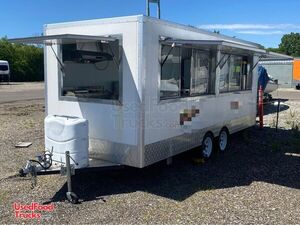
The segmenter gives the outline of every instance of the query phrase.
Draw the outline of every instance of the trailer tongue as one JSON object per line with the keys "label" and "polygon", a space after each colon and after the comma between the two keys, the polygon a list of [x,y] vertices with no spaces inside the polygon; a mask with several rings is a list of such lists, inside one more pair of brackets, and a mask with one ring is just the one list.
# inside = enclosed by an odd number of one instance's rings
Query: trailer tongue
{"label": "trailer tongue", "polygon": [[112,169],[112,167],[120,167],[121,165],[101,160],[93,159],[89,159],[88,148],[88,121],[85,119],[75,117],[50,115],[45,118],[45,145],[46,149],[44,153],[37,155],[35,160],[28,160],[26,166],[19,171],[20,175],[23,176],[30,174],[32,178],[32,187],[35,187],[37,181],[36,176],[39,175],[55,173],[59,173],[64,176],[67,175],[67,185],[68,189],[66,196],[69,201],[73,203],[78,203],[78,196],[72,191],[72,181],[71,176],[75,174],[75,169],[89,169],[91,168]]}

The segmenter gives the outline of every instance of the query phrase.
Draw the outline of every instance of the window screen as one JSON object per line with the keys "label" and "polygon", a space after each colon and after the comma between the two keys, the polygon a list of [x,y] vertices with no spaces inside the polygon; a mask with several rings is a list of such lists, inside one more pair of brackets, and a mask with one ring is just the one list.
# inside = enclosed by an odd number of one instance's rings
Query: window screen
{"label": "window screen", "polygon": [[101,41],[81,42],[71,44],[62,44],[62,57],[63,65],[62,88],[62,96],[70,96],[82,98],[107,99],[111,99],[115,100],[119,99],[120,73],[119,62],[120,64],[120,53],[119,40],[114,41],[104,42]]}

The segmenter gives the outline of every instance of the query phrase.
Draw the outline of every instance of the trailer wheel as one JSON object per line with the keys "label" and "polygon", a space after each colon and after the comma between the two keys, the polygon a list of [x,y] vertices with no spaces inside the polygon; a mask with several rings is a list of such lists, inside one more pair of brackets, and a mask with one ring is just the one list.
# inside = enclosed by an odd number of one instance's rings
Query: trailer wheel
{"label": "trailer wheel", "polygon": [[214,141],[213,141],[214,139],[212,134],[211,133],[207,133],[204,137],[202,143],[201,149],[201,153],[203,158],[210,158],[212,154],[214,145]]}
{"label": "trailer wheel", "polygon": [[217,141],[217,145],[220,152],[224,152],[228,149],[230,141],[229,134],[229,133],[226,127],[222,128],[219,134]]}

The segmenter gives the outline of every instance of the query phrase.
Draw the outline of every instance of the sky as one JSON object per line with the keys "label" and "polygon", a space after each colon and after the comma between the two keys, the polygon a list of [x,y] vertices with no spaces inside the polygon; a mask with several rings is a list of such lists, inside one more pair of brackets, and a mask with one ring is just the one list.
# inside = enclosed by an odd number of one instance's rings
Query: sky
{"label": "sky", "polygon": [[[231,0],[216,0],[212,1],[208,0],[161,0],[161,18],[167,20],[183,24],[190,25],[209,30],[217,30],[226,35],[232,36],[261,44],[266,47],[277,47],[280,42],[282,35],[292,32],[300,32],[300,22],[299,18],[300,0]],[[146,0],[90,0],[86,1],[72,0],[0,0],[1,13],[0,14],[1,27],[0,32],[0,37],[6,36],[11,38],[41,35],[44,24],[91,19],[123,16],[145,14]],[[156,16],[156,9],[153,3],[151,9],[152,16]]]}

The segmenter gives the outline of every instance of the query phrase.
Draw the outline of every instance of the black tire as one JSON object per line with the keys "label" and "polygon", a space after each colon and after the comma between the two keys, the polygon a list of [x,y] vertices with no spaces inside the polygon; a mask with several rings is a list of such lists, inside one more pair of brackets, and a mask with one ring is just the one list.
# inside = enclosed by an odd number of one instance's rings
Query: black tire
{"label": "black tire", "polygon": [[230,143],[230,135],[228,130],[225,126],[224,128],[222,128],[217,139],[216,145],[219,152],[225,152],[229,149]]}
{"label": "black tire", "polygon": [[214,138],[212,134],[210,133],[206,133],[204,137],[203,138],[202,144],[201,147],[201,154],[203,158],[207,159],[211,157],[214,150]]}

